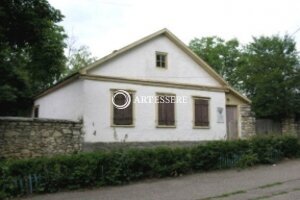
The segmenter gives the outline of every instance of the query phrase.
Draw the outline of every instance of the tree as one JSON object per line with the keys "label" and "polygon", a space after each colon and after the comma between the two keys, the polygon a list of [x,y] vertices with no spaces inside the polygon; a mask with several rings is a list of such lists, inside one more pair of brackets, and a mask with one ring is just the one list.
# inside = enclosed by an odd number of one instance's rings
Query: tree
{"label": "tree", "polygon": [[237,69],[237,73],[243,84],[242,85],[244,91],[250,99],[251,97],[253,109],[258,117],[271,117],[275,119],[282,119],[291,115],[293,115],[299,112],[300,105],[299,90],[300,82],[299,59],[297,55],[296,44],[292,38],[287,35],[283,37],[276,36],[268,37],[254,37],[252,42],[245,47],[242,63]]}
{"label": "tree", "polygon": [[77,48],[75,46],[75,41],[71,41],[68,45],[68,53],[66,65],[67,67],[66,75],[68,75],[78,71],[80,69],[92,63],[96,60],[96,57],[93,57],[87,46],[83,45]]}
{"label": "tree", "polygon": [[233,86],[237,85],[238,80],[234,73],[236,68],[239,64],[240,56],[240,45],[238,39],[233,39],[226,41],[218,37],[204,37],[200,39],[196,38],[189,43],[189,47],[200,57],[205,61],[217,72],[226,80]]}
{"label": "tree", "polygon": [[29,111],[32,100],[32,95],[41,90],[51,85],[61,77],[61,73],[65,71],[64,40],[66,36],[62,27],[56,24],[61,21],[63,17],[59,10],[55,9],[45,0],[15,0],[13,1],[5,0],[0,3],[0,85],[0,115],[23,115]]}

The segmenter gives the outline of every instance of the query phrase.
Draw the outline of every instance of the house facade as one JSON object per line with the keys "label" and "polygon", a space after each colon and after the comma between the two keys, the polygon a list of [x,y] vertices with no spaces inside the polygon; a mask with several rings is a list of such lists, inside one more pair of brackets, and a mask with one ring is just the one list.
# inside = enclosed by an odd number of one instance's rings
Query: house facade
{"label": "house facade", "polygon": [[[168,30],[163,29],[114,52],[107,56],[84,68],[77,73],[70,76],[37,96],[35,100],[33,113],[34,117],[60,119],[83,120],[85,134],[84,138],[85,142],[138,142],[161,141],[191,141],[214,140],[235,139],[243,136],[243,118],[241,112],[242,107],[249,106],[250,101],[232,88],[207,64],[196,55]],[[118,107],[126,104],[125,108]]]}

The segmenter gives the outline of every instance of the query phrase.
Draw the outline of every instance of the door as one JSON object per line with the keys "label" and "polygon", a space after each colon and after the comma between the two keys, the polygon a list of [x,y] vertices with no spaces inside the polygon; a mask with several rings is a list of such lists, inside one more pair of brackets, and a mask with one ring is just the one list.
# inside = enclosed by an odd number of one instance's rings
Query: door
{"label": "door", "polygon": [[238,123],[237,110],[237,106],[226,106],[226,116],[227,134],[227,139],[231,140],[238,139]]}

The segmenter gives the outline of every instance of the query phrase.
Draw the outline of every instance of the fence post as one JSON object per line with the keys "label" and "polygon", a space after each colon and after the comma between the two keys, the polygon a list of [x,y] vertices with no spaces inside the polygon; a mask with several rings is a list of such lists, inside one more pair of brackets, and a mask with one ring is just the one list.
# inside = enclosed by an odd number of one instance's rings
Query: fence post
{"label": "fence post", "polygon": [[240,107],[241,119],[241,137],[244,138],[248,138],[252,136],[256,135],[255,125],[256,121],[254,114],[251,110],[251,106],[247,105],[243,105]]}
{"label": "fence post", "polygon": [[296,124],[294,117],[292,117],[290,118],[284,119],[282,122],[282,133],[285,134],[290,134],[297,135]]}

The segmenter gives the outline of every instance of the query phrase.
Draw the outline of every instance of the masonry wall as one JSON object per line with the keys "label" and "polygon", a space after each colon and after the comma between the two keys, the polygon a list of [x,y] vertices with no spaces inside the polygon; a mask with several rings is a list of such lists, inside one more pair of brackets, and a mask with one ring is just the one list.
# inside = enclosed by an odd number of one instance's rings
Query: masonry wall
{"label": "masonry wall", "polygon": [[249,105],[241,105],[240,109],[241,121],[241,138],[248,138],[252,136],[256,135],[256,130],[255,128],[256,124],[256,120],[254,114],[251,110],[251,106]]}
{"label": "masonry wall", "polygon": [[64,120],[43,119],[3,117],[0,120],[0,158],[23,158],[45,156],[49,156],[59,154],[67,154],[81,151],[82,147],[82,126],[81,122]]}
{"label": "masonry wall", "polygon": [[300,120],[296,120],[295,118],[289,118],[282,121],[282,134],[291,134],[300,136]]}

